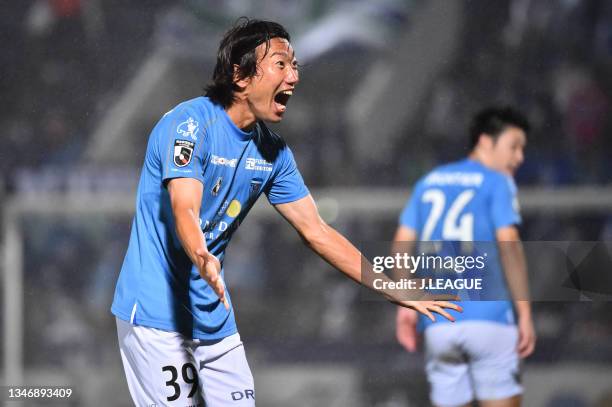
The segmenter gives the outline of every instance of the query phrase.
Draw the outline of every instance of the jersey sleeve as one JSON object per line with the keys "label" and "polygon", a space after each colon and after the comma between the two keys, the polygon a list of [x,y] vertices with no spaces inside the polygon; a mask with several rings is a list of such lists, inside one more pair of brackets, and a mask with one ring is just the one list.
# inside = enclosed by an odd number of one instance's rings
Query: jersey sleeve
{"label": "jersey sleeve", "polygon": [[292,202],[296,201],[308,195],[309,191],[305,184],[299,171],[293,155],[289,147],[285,147],[279,158],[279,168],[266,190],[266,194],[270,203],[274,205]]}
{"label": "jersey sleeve", "polygon": [[403,226],[419,231],[419,202],[422,188],[421,183],[417,183],[415,186],[407,203],[400,215],[399,220],[400,226]]}
{"label": "jersey sleeve", "polygon": [[492,216],[493,224],[496,230],[508,226],[517,225],[521,223],[521,217],[519,211],[517,192],[516,186],[514,182],[510,177],[505,176],[501,176],[495,179],[492,190],[491,214]]}
{"label": "jersey sleeve", "polygon": [[161,166],[162,179],[165,185],[168,180],[175,178],[193,178],[203,182],[203,169],[205,162],[205,134],[201,125],[201,118],[188,108],[178,108],[167,113],[160,121],[154,130],[158,143],[158,147]]}

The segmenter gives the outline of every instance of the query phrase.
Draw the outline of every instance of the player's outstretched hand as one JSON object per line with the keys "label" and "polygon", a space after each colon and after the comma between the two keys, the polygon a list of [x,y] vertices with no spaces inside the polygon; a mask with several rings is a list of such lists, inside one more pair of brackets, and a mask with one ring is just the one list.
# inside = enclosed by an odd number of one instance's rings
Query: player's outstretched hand
{"label": "player's outstretched hand", "polygon": [[199,272],[202,277],[214,291],[224,305],[226,309],[229,309],[229,304],[225,295],[225,287],[221,277],[221,266],[219,260],[212,254],[201,249],[197,249],[195,254],[202,259],[199,268]]}
{"label": "player's outstretched hand", "polygon": [[463,310],[460,306],[452,302],[435,300],[425,300],[423,301],[391,301],[402,307],[410,308],[425,315],[434,322],[436,321],[435,317],[433,313],[437,313],[452,322],[456,320],[444,309],[452,309],[461,313]]}
{"label": "player's outstretched hand", "polygon": [[519,318],[518,328],[519,334],[519,340],[517,346],[517,350],[519,354],[520,358],[525,358],[533,353],[535,347],[536,339],[536,335],[532,319],[530,318]]}

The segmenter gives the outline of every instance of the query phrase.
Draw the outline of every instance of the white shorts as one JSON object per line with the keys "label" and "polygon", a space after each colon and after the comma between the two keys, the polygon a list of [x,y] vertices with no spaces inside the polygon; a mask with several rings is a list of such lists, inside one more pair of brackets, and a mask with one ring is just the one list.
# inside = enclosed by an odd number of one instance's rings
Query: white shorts
{"label": "white shorts", "polygon": [[220,340],[210,341],[186,339],[182,334],[141,326],[136,326],[116,318],[120,352],[131,396],[136,406],[143,407],[180,406],[217,407],[222,406],[255,407],[254,383],[239,334],[235,334]]}
{"label": "white shorts", "polygon": [[509,398],[521,394],[519,358],[517,351],[518,333],[516,326],[483,321],[461,321],[463,322],[434,324],[425,329],[425,348],[426,370],[431,389],[430,399],[437,406],[456,406],[466,404],[473,400],[496,400]]}

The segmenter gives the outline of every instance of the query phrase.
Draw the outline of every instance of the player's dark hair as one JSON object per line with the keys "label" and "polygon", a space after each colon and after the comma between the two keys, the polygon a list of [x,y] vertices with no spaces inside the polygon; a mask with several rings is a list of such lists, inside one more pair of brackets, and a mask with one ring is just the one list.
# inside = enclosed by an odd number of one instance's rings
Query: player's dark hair
{"label": "player's dark hair", "polygon": [[234,82],[234,65],[238,66],[238,80],[254,76],[257,71],[257,62],[256,48],[261,44],[266,43],[265,56],[268,52],[271,38],[281,38],[290,41],[290,36],[283,26],[275,22],[252,19],[242,17],[236,21],[232,28],[226,32],[220,44],[211,83],[205,87],[205,95],[214,103],[227,108],[234,103],[234,93],[241,89]]}
{"label": "player's dark hair", "polygon": [[508,126],[512,126],[522,129],[525,133],[529,132],[530,126],[527,118],[520,112],[510,107],[488,107],[477,113],[473,118],[469,128],[470,136],[470,149],[474,149],[478,142],[482,134],[486,134],[490,136],[495,140]]}

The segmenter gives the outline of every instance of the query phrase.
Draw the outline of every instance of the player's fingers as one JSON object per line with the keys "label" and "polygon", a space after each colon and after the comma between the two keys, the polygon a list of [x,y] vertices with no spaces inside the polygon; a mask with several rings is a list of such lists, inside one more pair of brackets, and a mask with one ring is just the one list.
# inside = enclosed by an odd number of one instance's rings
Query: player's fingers
{"label": "player's fingers", "polygon": [[436,305],[441,306],[439,307],[445,308],[452,309],[459,312],[463,312],[463,308],[459,305],[451,302],[443,301],[436,301]]}
{"label": "player's fingers", "polygon": [[434,305],[429,308],[433,311],[441,315],[452,322],[455,322],[455,318],[438,305]]}
{"label": "player's fingers", "polygon": [[524,336],[524,338],[519,345],[519,350],[518,348],[519,355],[522,359],[528,356],[534,351],[535,347],[535,338],[528,336]]}
{"label": "player's fingers", "polygon": [[528,356],[530,353],[529,349],[529,345],[524,345],[526,346],[519,347],[518,352],[520,358],[524,358]]}
{"label": "player's fingers", "polygon": [[219,279],[219,277],[218,273],[213,269],[214,270],[210,270],[207,266],[206,272],[207,280],[209,284],[209,285],[214,286],[218,283]]}
{"label": "player's fingers", "polygon": [[216,294],[224,294],[225,288],[225,287],[221,278],[219,274],[215,273],[214,282],[213,284],[216,292],[218,293]]}
{"label": "player's fingers", "polygon": [[434,316],[426,307],[422,306],[416,306],[415,309],[425,315],[433,322],[437,321],[436,320]]}
{"label": "player's fingers", "polygon": [[229,310],[229,304],[226,297],[225,292],[225,288],[223,282],[219,277],[216,281],[216,282],[213,286],[212,284],[213,289],[220,300],[224,305],[225,308]]}
{"label": "player's fingers", "polygon": [[519,352],[524,348],[525,344],[525,335],[524,335],[519,332],[519,336],[517,345],[517,349]]}
{"label": "player's fingers", "polygon": [[519,357],[522,358],[526,358],[530,353],[528,348],[524,348],[524,349],[519,350]]}
{"label": "player's fingers", "polygon": [[530,341],[529,345],[526,351],[525,357],[529,356],[530,355],[534,352],[535,348],[535,340],[531,341]]}
{"label": "player's fingers", "polygon": [[229,311],[229,304],[226,297],[224,288],[221,288],[217,293],[220,300],[223,304],[227,311],[228,309]]}
{"label": "player's fingers", "polygon": [[518,352],[521,357],[525,357],[522,355],[524,355],[528,348],[529,342],[529,338],[525,335],[520,333],[519,338],[519,342],[517,347]]}

